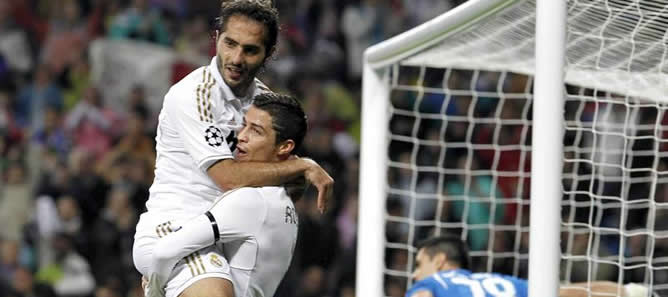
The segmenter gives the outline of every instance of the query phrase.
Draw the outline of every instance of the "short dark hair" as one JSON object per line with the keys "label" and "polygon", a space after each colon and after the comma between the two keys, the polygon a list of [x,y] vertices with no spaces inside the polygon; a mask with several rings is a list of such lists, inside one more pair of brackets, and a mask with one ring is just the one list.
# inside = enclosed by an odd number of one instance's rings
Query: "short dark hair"
{"label": "short dark hair", "polygon": [[301,105],[297,99],[289,95],[268,92],[260,94],[254,97],[253,105],[259,109],[268,113],[272,118],[272,126],[276,133],[276,144],[280,143],[286,140],[291,139],[295,142],[294,152],[298,151],[302,144],[308,127],[306,115]]}
{"label": "short dark hair", "polygon": [[424,252],[432,258],[439,253],[443,253],[447,256],[447,261],[464,269],[470,269],[469,249],[466,243],[457,236],[448,234],[445,235],[428,238],[418,243],[417,248],[420,249],[424,249]]}
{"label": "short dark hair", "polygon": [[272,0],[224,0],[221,5],[221,11],[216,23],[217,30],[223,33],[226,29],[227,23],[230,17],[237,15],[242,15],[265,25],[267,30],[264,43],[267,56],[277,43],[279,28],[279,14],[277,9],[272,4]]}

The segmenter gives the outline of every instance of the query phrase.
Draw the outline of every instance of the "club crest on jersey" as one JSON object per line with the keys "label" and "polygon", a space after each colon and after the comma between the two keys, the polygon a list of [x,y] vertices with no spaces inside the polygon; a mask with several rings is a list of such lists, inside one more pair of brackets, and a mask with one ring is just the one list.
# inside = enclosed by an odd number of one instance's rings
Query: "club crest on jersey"
{"label": "club crest on jersey", "polygon": [[204,134],[205,139],[208,144],[209,145],[213,147],[218,147],[222,145],[224,140],[223,134],[221,130],[218,128],[213,126],[209,126],[206,130]]}
{"label": "club crest on jersey", "polygon": [[217,267],[221,267],[223,266],[223,262],[222,261],[217,255],[213,254],[210,255],[210,260],[211,264]]}

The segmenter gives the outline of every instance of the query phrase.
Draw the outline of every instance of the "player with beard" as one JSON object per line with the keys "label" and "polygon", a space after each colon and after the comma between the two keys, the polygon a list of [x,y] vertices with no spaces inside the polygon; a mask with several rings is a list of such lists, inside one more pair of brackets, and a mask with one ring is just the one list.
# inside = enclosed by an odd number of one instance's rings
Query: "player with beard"
{"label": "player with beard", "polygon": [[[333,180],[321,167],[309,159],[293,158],[279,162],[241,162],[234,159],[232,153],[236,143],[235,132],[242,128],[244,114],[250,107],[255,96],[270,91],[255,76],[275,49],[278,31],[278,13],[268,2],[254,0],[223,1],[216,36],[216,55],[209,65],[195,70],[172,87],[165,96],[157,128],[155,177],[146,206],[147,211],[142,214],[136,228],[133,256],[135,266],[141,274],[148,277],[148,269],[153,258],[153,249],[158,239],[173,231],[173,227],[207,211],[215,200],[229,190],[249,186],[281,185],[303,176],[318,189],[318,206],[321,211],[325,210],[327,200],[331,195]],[[224,259],[218,250],[212,246],[186,258],[174,268],[175,277],[171,278],[166,294],[170,297],[189,296],[187,288],[201,280],[230,278],[226,261],[222,267],[201,259],[215,254]],[[213,286],[211,292],[220,292],[225,282],[207,282]]]}
{"label": "player with beard", "polygon": [[[293,202],[300,198],[301,193],[290,187],[265,186],[267,187],[246,187],[229,191],[205,213],[179,226],[172,226],[179,230],[169,234],[158,240],[154,249],[152,264],[149,268],[148,297],[161,296],[164,286],[172,273],[172,268],[182,259],[203,248],[220,243],[231,268],[230,276],[234,286],[234,292],[228,287],[225,292],[225,296],[272,296],[288,268],[292,257],[297,237],[298,219]],[[297,100],[289,96],[276,94],[260,94],[254,100],[253,104],[245,116],[243,127],[239,134],[239,142],[236,157],[238,161],[257,162],[278,162],[289,159],[294,151],[299,149],[306,133],[307,124],[304,112]],[[222,261],[215,255],[210,255],[201,260],[222,265]]]}

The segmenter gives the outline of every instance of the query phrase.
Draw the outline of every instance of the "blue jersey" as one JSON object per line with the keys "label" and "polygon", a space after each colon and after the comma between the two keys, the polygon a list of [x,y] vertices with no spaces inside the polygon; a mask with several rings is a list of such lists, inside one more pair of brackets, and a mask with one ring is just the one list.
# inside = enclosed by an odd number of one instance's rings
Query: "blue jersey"
{"label": "blue jersey", "polygon": [[432,275],[414,284],[406,294],[406,297],[410,297],[416,292],[424,290],[431,292],[434,297],[528,297],[528,285],[526,280],[506,275],[487,273],[471,273],[470,271],[462,269],[443,271]]}

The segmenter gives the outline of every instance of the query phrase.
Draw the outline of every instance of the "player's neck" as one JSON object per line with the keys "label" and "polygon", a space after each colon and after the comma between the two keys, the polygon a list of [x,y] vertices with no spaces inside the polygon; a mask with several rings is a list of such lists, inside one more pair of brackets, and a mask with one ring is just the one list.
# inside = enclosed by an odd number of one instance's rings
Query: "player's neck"
{"label": "player's neck", "polygon": [[446,271],[460,269],[462,268],[457,265],[450,264],[449,262],[445,262],[441,267],[440,271]]}
{"label": "player's neck", "polygon": [[[228,86],[234,95],[235,96],[237,96],[237,98],[245,98],[248,93],[248,89],[250,86],[250,82],[245,84],[240,84],[235,87],[229,86],[228,84]],[[221,71],[223,70],[219,69],[217,70]]]}

